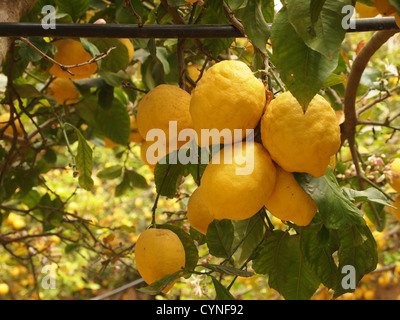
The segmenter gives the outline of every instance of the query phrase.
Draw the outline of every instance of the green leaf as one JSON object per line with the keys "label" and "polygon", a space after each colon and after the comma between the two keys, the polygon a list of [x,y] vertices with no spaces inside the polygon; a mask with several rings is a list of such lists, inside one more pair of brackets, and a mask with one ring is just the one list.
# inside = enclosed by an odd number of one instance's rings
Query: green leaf
{"label": "green leaf", "polygon": [[234,254],[236,262],[240,265],[246,261],[252,254],[262,240],[264,236],[264,223],[262,219],[258,213],[249,219],[232,221],[234,227],[234,231],[235,235],[234,240],[233,247],[236,248],[240,241],[242,242],[239,247]]}
{"label": "green leaf", "polygon": [[215,277],[211,276],[215,289],[216,293],[216,300],[235,300],[235,299],[229,291],[229,290],[222,285]]}
{"label": "green leaf", "polygon": [[315,23],[318,19],[320,15],[322,9],[326,0],[311,0],[310,6],[309,8],[310,12],[311,24],[313,27]]}
{"label": "green leaf", "polygon": [[242,277],[250,277],[254,275],[254,273],[252,272],[247,271],[228,266],[223,265],[207,264],[202,265],[202,266],[208,269],[224,274],[237,276]]}
{"label": "green leaf", "polygon": [[16,91],[21,98],[37,98],[42,97],[42,95],[33,85],[29,84],[15,84],[13,85]]}
{"label": "green leaf", "polygon": [[120,165],[113,165],[115,166],[108,167],[101,170],[97,173],[97,177],[98,177],[101,179],[107,180],[110,179],[114,179],[120,176],[122,172],[122,166]]}
{"label": "green leaf", "polygon": [[150,187],[147,183],[146,179],[135,171],[126,169],[124,173],[124,175],[121,182],[116,186],[115,192],[115,196],[118,197],[123,195],[128,189],[132,189],[137,188],[146,189]]}
{"label": "green leaf", "polygon": [[[375,188],[369,188],[361,191],[348,188],[342,188],[344,195],[352,201],[357,202],[368,202],[363,205],[363,211],[372,223],[374,224],[378,231],[382,231],[385,227],[386,223],[386,218],[385,207],[394,207],[391,203],[382,192]],[[377,218],[371,206],[372,205],[378,215],[379,222],[378,223]]]}
{"label": "green leaf", "polygon": [[305,300],[310,298],[316,291],[320,283],[314,274],[306,258],[300,249],[300,236],[290,236],[289,233],[278,230],[269,235],[265,245],[257,257],[253,262],[253,268],[258,273],[264,273],[268,275],[268,282],[269,286],[275,289],[287,300]]}
{"label": "green leaf", "polygon": [[184,0],[167,0],[169,6],[176,7],[185,5],[189,4]]}
{"label": "green leaf", "polygon": [[178,279],[182,276],[182,272],[181,270],[172,274],[164,276],[160,279],[149,285],[145,287],[137,289],[139,291],[147,294],[154,295],[158,294],[168,286]]}
{"label": "green leaf", "polygon": [[235,11],[246,6],[248,2],[248,0],[225,0],[225,1],[229,7],[232,11]]}
{"label": "green leaf", "polygon": [[126,170],[125,173],[128,177],[130,182],[131,187],[134,188],[146,189],[150,187],[147,182],[147,181],[144,176],[140,175],[140,174],[133,170]]}
{"label": "green leaf", "polygon": [[226,219],[221,220],[215,220],[210,223],[208,227],[206,236],[208,248],[211,255],[222,258],[230,258],[231,254],[231,250],[234,238],[234,229],[233,225],[231,221]]}
{"label": "green leaf", "polygon": [[327,88],[340,84],[344,84],[346,81],[345,77],[341,75],[338,75],[334,73],[332,73],[326,80],[322,88],[324,89]]}
{"label": "green leaf", "polygon": [[99,88],[98,97],[98,103],[103,109],[107,109],[111,107],[114,99],[114,87],[112,86],[106,85]]}
{"label": "green leaf", "polygon": [[[95,45],[85,38],[81,38],[79,39],[84,49],[88,52],[89,52],[92,57],[94,57],[100,54],[100,52],[98,48]],[[98,64],[101,65],[101,60],[100,61],[99,59]]]}
{"label": "green leaf", "polygon": [[78,138],[78,148],[76,158],[76,162],[77,170],[79,174],[79,185],[84,189],[88,191],[92,189],[94,183],[92,177],[91,179],[92,171],[93,153],[91,148],[82,134],[77,128],[74,128],[76,134]]}
{"label": "green leaf", "polygon": [[238,12],[238,16],[242,21],[243,26],[246,34],[253,44],[255,46],[263,52],[266,52],[266,47],[267,41],[270,35],[270,29],[264,17],[261,6],[261,0],[251,0],[253,1],[248,1],[246,6]]}
{"label": "green leaf", "polygon": [[110,86],[115,87],[119,87],[125,79],[125,75],[124,71],[121,70],[116,73],[111,72],[107,72],[103,70],[99,70],[98,73],[105,82]]}
{"label": "green leaf", "polygon": [[290,236],[288,244],[290,252],[290,264],[287,270],[287,277],[284,290],[282,294],[286,300],[309,300],[318,288],[321,282],[316,277],[305,256],[300,249],[300,236]]}
{"label": "green leaf", "polygon": [[172,231],[178,236],[182,243],[184,247],[185,251],[185,270],[189,270],[189,271],[193,270],[196,266],[199,258],[199,256],[197,248],[190,235],[178,227],[170,224],[164,224],[162,225],[157,225],[157,229],[158,228],[168,229]]}
{"label": "green leaf", "polygon": [[121,182],[116,186],[115,192],[115,196],[118,197],[122,196],[129,188],[130,186],[130,181],[128,175],[124,174],[124,175]]}
{"label": "green leaf", "polygon": [[295,29],[297,33],[310,48],[320,53],[330,60],[337,61],[340,52],[341,44],[347,31],[342,27],[342,22],[344,15],[341,11],[344,6],[353,4],[351,0],[327,0],[321,1],[299,0],[287,0],[287,8],[289,21]]}
{"label": "green leaf", "polygon": [[68,14],[72,17],[73,21],[77,21],[80,18],[89,10],[90,6],[90,0],[68,0],[70,1],[55,0],[55,2],[59,10]]}
{"label": "green leaf", "polygon": [[287,10],[284,6],[275,17],[271,33],[271,40],[273,49],[273,62],[280,72],[281,79],[300,104],[305,111],[309,103],[322,87],[329,76],[335,69],[338,63],[338,59],[328,59],[320,53],[307,46],[289,22]]}
{"label": "green leaf", "polygon": [[307,194],[316,202],[324,224],[329,229],[342,229],[352,225],[361,223],[364,219],[362,217],[362,212],[346,197],[342,193],[331,168],[329,166],[326,175],[318,178],[316,178],[311,175],[304,173],[294,173],[295,178]]}
{"label": "green leaf", "polygon": [[97,47],[100,52],[105,52],[111,48],[115,46],[115,49],[111,50],[107,56],[101,60],[101,69],[110,72],[118,72],[119,70],[123,70],[128,66],[129,62],[129,53],[127,48],[122,42],[117,39],[111,38],[96,38],[88,40],[93,43]]}
{"label": "green leaf", "polygon": [[276,230],[269,234],[265,244],[264,243],[253,262],[252,266],[256,273],[261,274],[269,275],[269,285],[277,290],[281,293],[283,291],[286,281],[287,273],[286,271],[290,263],[290,253],[288,245],[289,237],[290,237],[288,233],[280,230]]}
{"label": "green leaf", "polygon": [[[16,43],[19,44],[19,48],[18,52],[21,57],[22,58],[28,61],[35,62],[39,61],[43,58],[40,54],[31,47],[24,42],[20,40],[16,40]],[[51,51],[54,46],[53,44],[47,42],[42,38],[29,38],[28,40],[38,49],[42,52],[46,54],[47,54]]]}
{"label": "green leaf", "polygon": [[[228,24],[230,23],[225,14],[223,9],[222,0],[212,0],[214,1],[209,1],[207,5],[207,9],[202,17],[201,22],[203,24]],[[212,56],[217,56],[226,50],[230,45],[234,39],[232,38],[217,38],[213,39],[201,39],[202,43],[211,51]]]}
{"label": "green leaf", "polygon": [[164,73],[167,74],[170,72],[170,65],[168,61],[168,57],[169,53],[167,49],[163,47],[157,47],[156,50],[156,56],[157,58],[161,63],[163,67]]}
{"label": "green leaf", "polygon": [[355,268],[356,284],[359,282],[364,275],[376,269],[378,258],[375,240],[368,226],[360,224],[361,225],[354,225],[337,233],[340,241],[340,245],[338,253],[339,264],[338,271],[338,282],[335,291],[334,297],[338,296],[344,293],[354,291],[351,288],[347,289],[343,287],[342,282],[347,273],[342,273],[342,271],[344,266],[351,266]]}
{"label": "green leaf", "polygon": [[66,245],[66,246],[64,250],[65,254],[68,254],[74,252],[79,246],[79,244],[70,244]]}
{"label": "green leaf", "polygon": [[368,188],[365,190],[355,190],[350,188],[344,187],[343,186],[342,190],[345,196],[351,200],[357,202],[363,202],[368,201],[380,204],[384,206],[391,206],[389,207],[395,208],[382,192],[375,188]]}
{"label": "green leaf", "polygon": [[397,0],[389,0],[389,2],[394,8],[395,6],[395,8],[398,14],[400,11],[400,2]]}
{"label": "green leaf", "polygon": [[300,234],[300,243],[301,249],[311,268],[321,282],[328,288],[335,288],[337,280],[337,266],[332,255],[338,248],[334,236],[323,225],[319,225],[319,230],[310,229],[306,227],[301,229]]}
{"label": "green leaf", "polygon": [[183,176],[183,166],[180,164],[163,164],[157,163],[155,167],[154,172],[156,188],[157,193],[161,195],[169,198],[173,198],[176,194],[182,178]]}
{"label": "green leaf", "polygon": [[111,107],[106,109],[100,108],[96,109],[98,113],[96,119],[98,126],[106,137],[110,139],[116,143],[123,145],[127,145],[129,141],[130,131],[130,121],[129,114],[126,107],[119,102],[118,100],[114,99]]}

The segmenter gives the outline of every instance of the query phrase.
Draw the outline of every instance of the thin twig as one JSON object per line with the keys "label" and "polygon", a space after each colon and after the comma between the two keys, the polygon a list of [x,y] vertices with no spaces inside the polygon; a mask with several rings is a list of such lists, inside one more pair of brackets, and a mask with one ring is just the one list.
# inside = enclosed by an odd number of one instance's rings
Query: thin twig
{"label": "thin twig", "polygon": [[400,86],[397,86],[385,92],[385,94],[380,96],[369,103],[362,107],[357,110],[357,117],[359,117],[361,113],[362,113],[369,109],[378,103],[383,101],[390,97],[392,93],[398,90],[400,90]]}
{"label": "thin twig", "polygon": [[32,48],[34,50],[41,56],[47,60],[59,66],[62,70],[67,72],[71,75],[75,74],[68,69],[70,69],[79,67],[90,64],[95,63],[100,60],[103,59],[109,55],[111,51],[115,49],[117,47],[111,47],[107,49],[102,53],[99,54],[92,58],[87,61],[80,63],[72,65],[64,65],[58,62],[44,53],[34,45],[27,39],[23,37],[19,37],[18,39],[22,41]]}
{"label": "thin twig", "polygon": [[124,7],[128,7],[130,9],[131,15],[138,19],[138,26],[141,27],[143,26],[142,18],[141,17],[135,10],[130,0],[125,0],[125,2]]}

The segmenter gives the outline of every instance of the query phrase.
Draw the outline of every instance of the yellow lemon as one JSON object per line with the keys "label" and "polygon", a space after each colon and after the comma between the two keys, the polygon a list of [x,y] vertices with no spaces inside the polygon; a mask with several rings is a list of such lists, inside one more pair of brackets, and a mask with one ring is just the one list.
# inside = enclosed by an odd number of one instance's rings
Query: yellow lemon
{"label": "yellow lemon", "polygon": [[195,229],[205,235],[206,235],[209,224],[215,219],[210,213],[208,209],[203,200],[200,187],[198,187],[192,194],[189,199],[187,207],[187,218],[190,225]]}
{"label": "yellow lemon", "polygon": [[254,48],[251,42],[246,38],[236,38],[234,43],[232,44],[235,46],[241,47],[245,47],[245,51],[246,50],[252,53],[254,52]]}
{"label": "yellow lemon", "polygon": [[400,158],[395,158],[394,161],[389,164],[390,168],[391,168],[385,175],[388,182],[392,187],[394,189],[398,192],[400,193]]}
{"label": "yellow lemon", "polygon": [[130,127],[131,131],[129,140],[132,142],[136,143],[140,143],[144,140],[138,131],[137,124],[136,116],[132,115],[130,117]]}
{"label": "yellow lemon", "polygon": [[317,205],[312,199],[301,187],[296,180],[292,173],[288,172],[276,165],[276,182],[272,193],[268,198],[265,203],[267,209],[271,214],[280,219],[286,221],[290,221],[300,226],[305,226],[309,224],[316,213],[318,209]]}
{"label": "yellow lemon", "polygon": [[[186,68],[187,70],[188,76],[195,82],[197,81],[199,77],[201,72],[202,66],[201,66],[197,64],[189,63]],[[188,82],[186,82],[186,85],[190,86],[190,83]]]}
{"label": "yellow lemon", "polygon": [[63,105],[69,105],[78,102],[79,94],[78,90],[74,84],[71,79],[65,78],[57,78],[52,81],[47,90],[47,94],[52,97],[56,100],[58,104]]}
{"label": "yellow lemon", "polygon": [[0,295],[4,295],[8,294],[9,290],[9,288],[8,284],[4,283],[0,283]]}
{"label": "yellow lemon", "polygon": [[211,161],[207,166],[201,180],[202,195],[207,206],[212,216],[216,219],[220,220],[225,219],[240,220],[249,218],[258,212],[264,205],[265,201],[271,194],[275,184],[276,174],[276,169],[268,153],[260,143],[238,143],[236,144],[227,146],[214,155]]}
{"label": "yellow lemon", "polygon": [[[199,145],[205,146],[216,143],[223,143],[227,144],[242,140],[247,134],[246,129],[250,130],[255,128],[259,122],[265,107],[266,99],[266,92],[263,84],[253,74],[250,68],[243,62],[235,60],[225,60],[215,64],[206,71],[198,82],[196,87],[192,92],[192,97],[190,103],[190,113],[192,117],[194,129],[196,130]],[[207,134],[207,130],[213,130],[221,134],[225,131],[224,137],[218,135],[213,143],[207,137],[201,138],[202,132]]]}
{"label": "yellow lemon", "polygon": [[[151,284],[164,276],[172,274],[184,268],[185,264],[185,250],[182,243],[177,235],[172,231],[165,229],[157,229],[154,228],[145,230],[139,237],[135,246],[135,256],[137,269],[143,279],[147,284]],[[168,292],[173,285],[173,283],[163,290],[164,293]]]}
{"label": "yellow lemon", "polygon": [[134,54],[134,47],[132,43],[129,39],[125,38],[119,38],[118,40],[124,44],[128,51],[129,59],[128,59],[130,63],[132,61]]}
{"label": "yellow lemon", "polygon": [[[5,113],[1,115],[0,116],[0,131],[6,126],[9,120],[10,116],[10,114],[9,113]],[[20,124],[19,120],[14,118],[14,122],[18,135],[19,136],[23,136],[23,131]],[[10,125],[9,124],[4,132],[5,133],[12,136],[14,135],[14,130],[12,126]]]}
{"label": "yellow lemon", "polygon": [[390,4],[389,0],[371,0],[376,8],[382,16],[387,16],[391,15],[396,12],[396,9]]}
{"label": "yellow lemon", "polygon": [[396,220],[400,221],[400,195],[397,195],[394,202],[393,201],[392,205],[397,208],[388,207],[388,211],[391,213]]}
{"label": "yellow lemon", "polygon": [[360,2],[357,2],[355,6],[356,13],[358,14],[359,18],[371,18],[376,16],[380,13],[379,12],[375,7],[368,6]]}
{"label": "yellow lemon", "polygon": [[[80,41],[72,39],[62,39],[54,42],[53,44],[57,47],[57,51],[54,55],[54,59],[61,64],[67,66],[79,64],[89,61],[92,57],[90,53],[86,51]],[[61,78],[80,79],[87,78],[97,71],[97,63],[90,63],[82,66],[76,67],[69,69],[74,75],[72,75],[66,71],[65,71],[59,66],[55,64],[50,68],[49,72],[53,75]]]}
{"label": "yellow lemon", "polygon": [[[179,134],[182,130],[192,128],[192,122],[189,111],[190,101],[190,94],[184,90],[176,86],[167,84],[161,84],[148,92],[139,103],[136,118],[138,130],[141,136],[147,141],[147,133],[153,129],[157,129],[166,135],[166,142],[168,143],[170,139],[177,139]],[[171,127],[173,131],[169,131]],[[176,121],[176,128],[174,122]]]}
{"label": "yellow lemon", "polygon": [[291,172],[305,172],[317,177],[323,176],[325,174],[330,161],[330,157],[336,153],[341,145],[340,134],[340,128],[334,111],[328,102],[321,95],[316,95],[309,104],[305,114],[301,106],[293,95],[289,91],[280,95],[271,101],[264,114],[261,121],[261,136],[263,144],[270,154],[272,159],[281,167],[285,170]]}
{"label": "yellow lemon", "polygon": [[334,170],[336,165],[336,156],[334,155],[333,154],[330,158],[329,167],[330,165],[333,170]]}
{"label": "yellow lemon", "polygon": [[394,13],[395,21],[398,27],[400,28],[400,18],[398,13],[396,13],[398,12]]}

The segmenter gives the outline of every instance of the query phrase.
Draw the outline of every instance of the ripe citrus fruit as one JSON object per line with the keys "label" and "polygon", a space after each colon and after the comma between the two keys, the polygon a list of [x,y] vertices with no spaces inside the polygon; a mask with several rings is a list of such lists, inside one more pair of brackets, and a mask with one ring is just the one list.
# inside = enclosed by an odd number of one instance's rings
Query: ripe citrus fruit
{"label": "ripe citrus fruit", "polygon": [[385,175],[388,182],[392,187],[394,189],[398,192],[400,193],[400,158],[396,158],[393,162],[389,164],[389,165],[391,169]]}
{"label": "ripe citrus fruit", "polygon": [[359,18],[371,18],[376,16],[380,13],[379,12],[374,6],[368,6],[360,2],[357,2],[355,6],[356,13],[358,14]]}
{"label": "ripe citrus fruit", "polygon": [[140,143],[144,140],[138,131],[137,124],[136,116],[132,115],[130,117],[130,126],[131,132],[129,140],[132,142],[136,143]]}
{"label": "ripe citrus fruit", "polygon": [[[184,268],[185,264],[185,250],[182,243],[177,235],[169,229],[157,229],[153,228],[145,230],[139,237],[135,246],[135,255],[137,268],[144,281],[149,285],[158,280],[164,276],[172,274]],[[162,292],[167,293],[174,283],[166,287]]]}
{"label": "ripe citrus fruit", "polygon": [[254,49],[253,44],[247,39],[249,38],[236,38],[234,42],[233,43],[234,46],[239,47],[245,48],[246,51],[250,51],[248,52],[254,53]]}
{"label": "ripe citrus fruit", "polygon": [[239,220],[247,219],[257,213],[264,205],[265,201],[271,194],[275,184],[276,174],[276,169],[268,153],[260,143],[239,143],[227,146],[214,155],[211,161],[207,166],[201,180],[202,196],[212,216],[216,219],[220,220],[224,219]]}
{"label": "ripe citrus fruit", "polygon": [[117,39],[124,44],[128,51],[129,59],[128,59],[130,63],[132,61],[134,54],[134,47],[132,43],[129,39],[125,38],[124,38]]}
{"label": "ripe citrus fruit", "polygon": [[382,16],[387,16],[391,15],[396,12],[396,9],[390,4],[389,0],[372,0],[373,3],[376,8]]}
{"label": "ripe citrus fruit", "polygon": [[[247,134],[245,129],[254,129],[259,122],[265,107],[266,99],[266,94],[264,86],[253,74],[250,68],[243,62],[235,60],[225,60],[215,64],[206,71],[198,82],[196,87],[192,92],[192,96],[190,104],[190,113],[192,117],[194,128],[197,134],[198,144],[205,147],[211,143],[223,143],[227,144],[242,140]],[[225,128],[229,134],[224,138],[218,136],[217,141],[212,142],[205,138],[201,138],[202,129],[216,130],[221,133]],[[234,136],[234,129],[240,130],[238,135]]]}
{"label": "ripe citrus fruit", "polygon": [[[197,64],[189,63],[186,68],[187,70],[188,76],[195,82],[197,81],[199,77],[201,72],[202,66],[201,66]],[[186,85],[191,86],[189,82],[186,82]]]}
{"label": "ripe citrus fruit", "polygon": [[[189,111],[190,99],[190,94],[184,90],[176,86],[167,84],[161,84],[148,92],[139,103],[136,117],[138,130],[141,136],[147,141],[147,133],[153,129],[160,129],[166,136],[166,142],[168,143],[169,139],[177,139],[177,136],[181,130],[187,129],[192,127],[192,122]],[[170,132],[170,121],[176,121],[177,128],[177,132]]]}
{"label": "ripe citrus fruit", "polygon": [[[54,60],[55,60],[63,65],[67,66],[79,64],[89,61],[92,57],[90,53],[86,51],[80,41],[72,39],[62,39],[54,42],[53,44],[57,47],[57,51],[54,55]],[[49,72],[53,75],[60,78],[81,79],[90,77],[97,69],[97,63],[92,63],[81,66],[69,69],[74,75],[72,75],[64,70],[59,66],[55,64],[50,68]]]}
{"label": "ripe citrus fruit", "polygon": [[8,284],[4,283],[0,283],[0,295],[4,295],[8,294],[9,290],[9,288]]}
{"label": "ripe citrus fruit", "polygon": [[326,172],[331,156],[337,152],[341,144],[340,135],[340,128],[334,111],[328,102],[321,95],[316,95],[309,104],[306,112],[304,113],[302,108],[298,102],[290,92],[286,92],[271,101],[264,114],[261,121],[261,136],[263,144],[270,154],[272,159],[285,170],[291,172],[305,172],[317,177],[323,176]]}
{"label": "ripe citrus fruit", "polygon": [[74,84],[71,79],[65,78],[57,78],[51,82],[47,90],[47,94],[54,98],[58,104],[63,105],[67,105],[72,104],[78,102],[79,94],[78,90]]}
{"label": "ripe citrus fruit", "polygon": [[[4,114],[0,115],[0,131],[6,126],[9,120],[10,116],[9,112]],[[23,131],[21,127],[20,123],[18,119],[15,119],[15,115],[14,118],[14,122],[18,135],[19,136],[23,136]],[[14,135],[14,131],[13,126],[10,125],[9,124],[4,132],[4,133],[12,136]]]}
{"label": "ripe citrus fruit", "polygon": [[318,209],[317,205],[312,199],[301,187],[296,180],[292,173],[288,172],[276,165],[276,181],[274,189],[272,193],[268,198],[265,203],[266,208],[271,214],[280,219],[286,221],[290,221],[300,226],[305,226],[309,224],[316,213]]}
{"label": "ripe citrus fruit", "polygon": [[191,195],[188,202],[187,209],[187,218],[190,225],[195,229],[205,235],[207,232],[208,226],[214,219],[204,202],[201,191],[199,186]]}

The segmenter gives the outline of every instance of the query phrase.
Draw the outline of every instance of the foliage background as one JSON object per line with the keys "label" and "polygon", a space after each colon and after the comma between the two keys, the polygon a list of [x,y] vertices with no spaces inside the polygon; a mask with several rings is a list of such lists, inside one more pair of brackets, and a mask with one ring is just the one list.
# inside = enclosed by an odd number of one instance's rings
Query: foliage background
{"label": "foliage background", "polygon": [[[132,39],[135,49],[134,60],[129,62],[126,50],[113,39],[80,39],[93,56],[114,45],[119,47],[108,57],[102,60],[96,77],[75,81],[81,95],[80,102],[70,106],[59,105],[44,91],[51,80],[47,69],[52,65],[19,39],[4,63],[0,81],[2,100],[1,114],[7,110],[7,103],[16,109],[27,133],[33,132],[42,124],[52,118],[52,125],[44,128],[33,140],[31,148],[10,147],[10,141],[0,141],[0,159],[3,164],[14,154],[15,160],[8,170],[2,170],[0,200],[0,281],[9,284],[10,292],[3,299],[86,299],[98,296],[140,278],[135,267],[133,247],[138,235],[148,227],[155,213],[159,224],[170,224],[184,230],[196,240],[200,266],[219,265],[231,257],[215,253],[215,248],[189,226],[184,217],[188,198],[196,187],[196,177],[180,172],[171,178],[170,187],[158,198],[156,184],[159,189],[165,168],[159,166],[154,174],[140,158],[140,145],[128,141],[129,132],[128,117],[135,114],[138,102],[147,91],[162,83],[185,86],[189,92],[198,78],[185,79],[181,58],[176,53],[180,44],[177,39]],[[285,79],[285,69],[278,71],[268,57],[271,48],[267,35],[271,34],[266,24],[275,18],[273,2],[268,0],[250,1],[225,1],[244,25],[249,39],[207,39],[183,42],[184,67],[195,64],[202,68],[222,59],[241,59],[250,65],[275,94],[285,86],[296,92],[299,86]],[[242,247],[234,253],[236,269],[215,274],[205,267],[183,279],[166,295],[157,295],[156,299],[210,299],[233,296],[237,299],[282,299],[281,294],[268,286],[267,276],[260,274],[249,277],[244,270],[241,275],[238,267],[248,259],[270,225],[254,222],[249,248]],[[381,220],[379,224],[367,207],[363,206],[368,225],[378,244],[378,269],[363,277],[355,292],[343,294],[337,299],[395,299],[399,297],[399,223],[382,204],[378,209]],[[383,123],[387,117],[398,113],[398,83],[399,39],[395,35],[371,60],[362,77],[358,93],[358,109],[391,90],[393,95],[384,99],[362,114],[362,120]],[[362,125],[357,127],[356,140],[362,167],[369,179],[390,195],[394,193],[385,181],[384,168],[391,158],[400,156],[398,130],[383,126]],[[221,1],[205,1],[206,6],[190,5],[181,0],[157,1],[131,1],[131,6],[146,24],[177,23],[178,15],[185,23],[218,24],[230,23]],[[92,23],[101,17],[109,23],[139,23],[125,1],[73,0],[68,2],[40,0],[24,20],[38,22],[42,18],[41,9],[45,3],[57,7],[57,22]],[[343,34],[342,50],[337,53],[338,63],[324,72],[330,78],[307,82],[307,92],[320,91],[330,100],[335,110],[341,110],[351,63],[372,33]],[[348,150],[345,145],[338,155],[334,175],[341,187],[359,189],[359,181]],[[41,268],[50,263],[57,268],[57,290],[43,290]],[[75,175],[74,161],[78,162],[82,155],[77,148],[86,146],[92,151],[91,171],[79,171],[79,178]],[[278,42],[276,51],[283,50],[276,63],[282,66],[282,61],[297,64],[304,59],[300,51],[294,53]],[[52,57],[56,51],[50,39],[30,38],[31,43]],[[130,289],[111,297],[122,299],[147,299],[155,297]],[[235,223],[235,242],[228,249],[232,248],[253,223]],[[332,299],[332,292],[321,286],[311,299]],[[268,216],[276,234],[289,227],[277,218]],[[113,148],[105,148],[105,136],[120,145]],[[12,79],[14,100],[11,104],[7,79]],[[213,226],[226,231],[230,224]],[[184,178],[176,190],[176,183],[183,174]],[[391,125],[399,127],[398,117]],[[248,272],[254,271],[249,263]]]}

